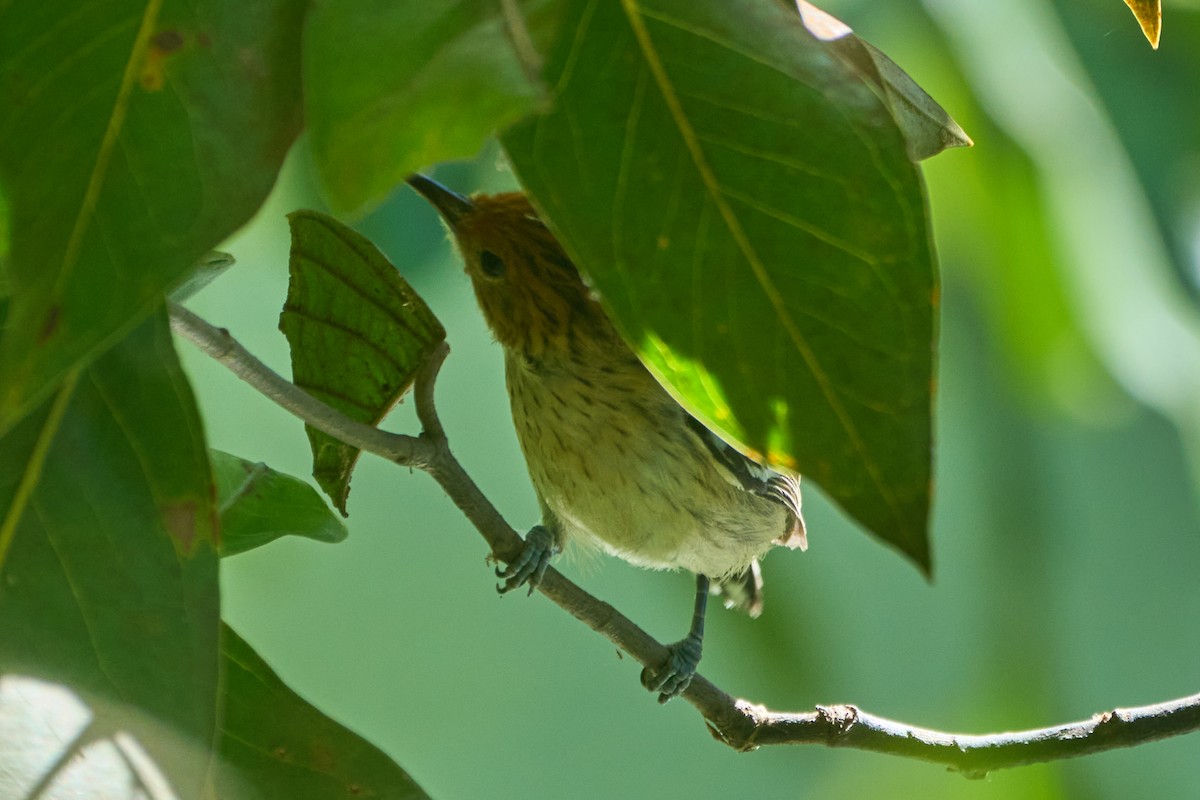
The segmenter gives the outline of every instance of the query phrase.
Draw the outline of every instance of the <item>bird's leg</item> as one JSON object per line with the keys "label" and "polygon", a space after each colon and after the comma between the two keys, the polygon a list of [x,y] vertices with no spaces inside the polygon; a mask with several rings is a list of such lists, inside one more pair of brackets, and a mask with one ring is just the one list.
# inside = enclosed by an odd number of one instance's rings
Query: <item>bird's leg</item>
{"label": "bird's leg", "polygon": [[501,595],[527,584],[531,595],[541,581],[552,557],[559,549],[554,537],[544,525],[537,525],[530,530],[525,539],[524,546],[520,555],[504,569],[496,568],[496,576],[504,579],[504,583],[497,586],[497,590]]}
{"label": "bird's leg", "polygon": [[652,670],[648,667],[643,670],[641,678],[643,685],[650,691],[659,693],[659,702],[664,703],[685,691],[695,674],[702,654],[705,615],[710,582],[707,576],[697,575],[694,611],[691,626],[685,638],[668,646],[668,658],[658,670]]}

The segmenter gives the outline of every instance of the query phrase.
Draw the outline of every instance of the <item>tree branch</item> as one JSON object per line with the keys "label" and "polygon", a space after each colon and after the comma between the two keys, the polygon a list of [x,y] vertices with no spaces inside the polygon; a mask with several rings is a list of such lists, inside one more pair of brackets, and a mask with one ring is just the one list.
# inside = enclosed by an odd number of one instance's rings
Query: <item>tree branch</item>
{"label": "tree branch", "polygon": [[[733,697],[698,674],[682,697],[702,713],[714,738],[741,752],[764,745],[811,744],[852,748],[924,760],[957,770],[969,777],[981,777],[992,770],[1080,756],[1189,733],[1200,729],[1200,694],[1150,706],[1108,711],[1086,720],[1041,729],[982,735],[946,733],[881,718],[850,705],[818,706],[814,711],[802,713],[777,712]],[[436,408],[433,387],[449,346],[442,342],[416,374],[414,389],[417,415],[425,431],[418,437],[391,434],[356,422],[311,397],[257,360],[223,329],[217,329],[182,307],[170,305],[171,326],[290,413],[342,441],[402,465],[421,468],[430,474],[488,543],[495,558],[509,562],[521,552],[522,539],[481,492],[450,451]],[[597,599],[551,568],[537,590],[645,666],[658,667],[668,655],[665,647],[606,602]]]}
{"label": "tree branch", "polygon": [[386,432],[353,420],[314,398],[285,379],[251,354],[225,328],[217,328],[178,304],[168,303],[171,330],[193,342],[199,348],[282,408],[312,426],[350,445],[406,466],[420,467],[428,461],[435,449],[433,445],[419,438]]}
{"label": "tree branch", "polygon": [[770,744],[797,744],[818,743],[898,755],[945,765],[972,777],[982,777],[992,770],[1071,758],[1140,744],[1200,730],[1200,694],[1154,705],[1114,710],[1094,715],[1091,719],[1038,729],[982,735],[957,734],[916,727],[870,714],[850,705],[820,706],[813,712],[794,714],[775,712],[737,700],[737,705],[743,716],[735,729],[713,734],[738,750]]}

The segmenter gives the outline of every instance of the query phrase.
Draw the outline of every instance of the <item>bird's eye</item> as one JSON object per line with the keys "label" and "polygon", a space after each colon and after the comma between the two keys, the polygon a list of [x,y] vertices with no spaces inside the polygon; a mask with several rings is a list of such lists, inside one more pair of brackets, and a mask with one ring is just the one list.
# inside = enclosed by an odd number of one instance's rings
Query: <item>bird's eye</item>
{"label": "bird's eye", "polygon": [[500,277],[504,274],[505,270],[504,262],[494,253],[488,250],[483,250],[480,254],[480,267],[484,274],[492,278]]}

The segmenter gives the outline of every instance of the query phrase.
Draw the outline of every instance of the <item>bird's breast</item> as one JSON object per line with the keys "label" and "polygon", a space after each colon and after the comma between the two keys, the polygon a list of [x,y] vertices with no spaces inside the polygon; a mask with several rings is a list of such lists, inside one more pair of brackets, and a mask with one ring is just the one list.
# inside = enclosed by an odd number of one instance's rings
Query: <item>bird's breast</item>
{"label": "bird's breast", "polygon": [[506,377],[517,434],[549,526],[566,539],[599,546],[637,565],[655,568],[684,568],[716,577],[742,568],[770,547],[783,530],[786,514],[775,504],[735,487],[685,423],[686,413],[628,350],[597,354],[585,359],[576,355],[532,362],[510,352],[506,361]]}

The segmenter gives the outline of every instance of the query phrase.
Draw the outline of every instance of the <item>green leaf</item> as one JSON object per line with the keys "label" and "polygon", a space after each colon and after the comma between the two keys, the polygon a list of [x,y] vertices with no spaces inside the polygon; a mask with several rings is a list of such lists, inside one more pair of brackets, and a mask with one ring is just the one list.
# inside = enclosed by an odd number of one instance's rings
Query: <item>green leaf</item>
{"label": "green leaf", "polygon": [[909,154],[913,160],[924,160],[952,147],[970,146],[974,143],[957,122],[903,70],[887,56],[868,42],[856,36],[849,27],[839,20],[804,0],[798,0],[798,7],[804,24],[814,36],[827,43],[831,51],[863,78],[876,86],[881,91],[907,141]]}
{"label": "green leaf", "polygon": [[[361,0],[355,3],[323,3],[316,5],[306,31],[304,67],[307,117],[315,159],[332,208],[342,212],[362,211],[381,200],[409,174],[431,163],[474,156],[488,136],[534,109],[545,93],[537,78],[537,47],[548,41],[561,13],[561,4],[545,0],[504,3],[493,0],[458,0],[434,3],[390,0]],[[519,10],[506,20],[505,6]]]}
{"label": "green leaf", "polygon": [[214,796],[278,798],[297,800],[362,797],[395,800],[420,800],[428,797],[400,767],[373,745],[318,711],[284,684],[254,650],[227,625],[222,632],[224,711],[221,725],[220,756],[213,778]]}
{"label": "green leaf", "polygon": [[921,180],[889,109],[873,85],[837,58],[782,4],[623,0],[619,3],[577,2],[546,76],[557,89],[554,107],[513,128],[503,140],[518,176],[571,255],[589,276],[615,320],[651,370],[704,422],[749,451],[803,472],[870,530],[928,570],[927,521],[930,495],[932,382],[937,287]]}
{"label": "green leaf", "polygon": [[[292,233],[289,293],[279,324],[290,344],[294,383],[358,422],[376,426],[412,384],[416,370],[446,334],[441,324],[383,254],[366,238],[327,215],[312,211],[297,211],[288,216]],[[350,476],[360,451],[306,425],[313,452],[315,479],[345,515]]]}
{"label": "green leaf", "polygon": [[1134,14],[1146,38],[1154,50],[1159,46],[1162,13],[1161,8],[1161,0],[1125,0],[1126,4]]}
{"label": "green leaf", "polygon": [[285,535],[295,535],[332,543],[343,541],[348,534],[344,523],[335,515],[312,487],[298,478],[274,471],[261,462],[254,463],[217,450],[209,450],[214,473],[221,524],[220,553],[222,557],[233,555],[261,546]]}
{"label": "green leaf", "polygon": [[10,234],[9,211],[7,201],[4,195],[3,185],[0,185],[0,298],[7,298],[12,292],[8,266],[10,242]]}
{"label": "green leaf", "polygon": [[54,395],[0,439],[0,675],[38,678],[67,686],[90,706],[100,728],[133,735],[167,774],[180,798],[200,797],[216,727],[219,613],[212,485],[201,425],[189,387],[176,359],[164,313],[159,312],[82,373],[72,374]]}
{"label": "green leaf", "polygon": [[0,91],[6,99],[0,125],[0,174],[11,217],[9,268],[14,294],[9,323],[0,344],[0,433],[45,397],[70,370],[96,356],[127,333],[198,258],[249,219],[265,197],[300,126],[299,36],[306,0],[271,0],[250,4],[234,0],[115,0],[73,6],[68,14],[57,3],[0,3]]}

